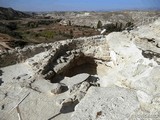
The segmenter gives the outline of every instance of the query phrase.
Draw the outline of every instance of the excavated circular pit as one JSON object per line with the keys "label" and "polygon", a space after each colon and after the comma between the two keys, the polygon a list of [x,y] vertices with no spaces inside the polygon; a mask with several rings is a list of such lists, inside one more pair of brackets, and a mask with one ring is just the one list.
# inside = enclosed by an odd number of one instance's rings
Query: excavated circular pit
{"label": "excavated circular pit", "polygon": [[61,76],[71,77],[78,74],[83,73],[87,73],[93,75],[97,74],[97,64],[95,62],[94,58],[83,56],[81,57],[80,57],[76,59],[73,60],[67,68],[60,73]]}
{"label": "excavated circular pit", "polygon": [[56,83],[61,81],[62,80],[66,77],[72,77],[78,74],[85,73],[87,73],[91,75],[96,75],[100,76],[107,75],[105,74],[108,69],[108,67],[101,63],[101,64],[97,62],[95,58],[83,55],[78,57],[77,57],[72,60],[69,64],[70,65],[68,65],[61,69],[62,70],[58,73],[56,73],[56,75],[50,79],[52,83]]}

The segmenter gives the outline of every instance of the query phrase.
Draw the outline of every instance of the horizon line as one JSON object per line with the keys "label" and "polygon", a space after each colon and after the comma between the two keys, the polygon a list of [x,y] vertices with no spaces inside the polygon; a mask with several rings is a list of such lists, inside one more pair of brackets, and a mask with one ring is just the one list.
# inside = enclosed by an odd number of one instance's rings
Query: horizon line
{"label": "horizon line", "polygon": [[121,8],[123,9],[115,9],[101,10],[38,10],[36,11],[32,10],[34,11],[30,10],[21,10],[10,7],[6,7],[0,6],[2,8],[12,9],[17,11],[26,12],[111,12],[126,11],[160,11],[160,8],[140,8],[126,9]]}

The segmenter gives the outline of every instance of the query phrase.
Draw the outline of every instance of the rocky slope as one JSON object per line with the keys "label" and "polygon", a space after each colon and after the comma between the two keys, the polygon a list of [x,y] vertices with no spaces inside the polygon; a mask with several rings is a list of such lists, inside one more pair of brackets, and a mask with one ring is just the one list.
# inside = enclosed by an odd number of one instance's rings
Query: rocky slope
{"label": "rocky slope", "polygon": [[[96,36],[69,40],[46,44],[41,44],[34,46],[28,46],[22,49],[9,50],[8,52],[1,52],[0,59],[0,102],[0,116],[1,120],[18,120],[18,111],[20,111],[20,115],[23,119],[32,120],[53,120],[107,120],[114,119],[112,120],[126,119],[130,120],[147,119],[160,119],[159,112],[160,114],[160,60],[159,36],[160,28],[160,18],[157,21],[149,25],[139,27],[131,31],[115,32],[105,36]],[[19,109],[17,110],[17,105]]]}
{"label": "rocky slope", "polygon": [[22,12],[14,10],[11,8],[6,8],[0,7],[0,20],[12,20],[22,18],[30,17],[30,15],[28,14],[26,14]]}
{"label": "rocky slope", "polygon": [[[112,24],[110,23],[117,24],[115,23],[122,24],[122,26],[125,26],[128,22],[132,22],[136,26],[148,24],[154,21],[159,17],[160,17],[160,12],[158,11],[121,11],[117,12],[55,12],[42,14],[45,16],[49,16],[55,18],[60,18],[64,20],[62,22],[68,23],[70,20],[73,25],[87,26],[94,27],[96,28],[99,20],[101,21],[103,25],[108,24]],[[75,18],[76,16],[76,20]]]}

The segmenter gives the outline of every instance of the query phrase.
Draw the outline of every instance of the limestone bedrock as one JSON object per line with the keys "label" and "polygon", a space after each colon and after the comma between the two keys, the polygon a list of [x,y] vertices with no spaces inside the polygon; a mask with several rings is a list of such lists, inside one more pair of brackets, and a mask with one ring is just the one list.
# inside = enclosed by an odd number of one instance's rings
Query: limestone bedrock
{"label": "limestone bedrock", "polygon": [[19,106],[22,117],[25,120],[45,120],[47,119],[62,120],[116,120],[123,119],[132,120],[144,118],[152,120],[160,119],[159,112],[160,114],[160,65],[160,19],[148,25],[138,27],[130,31],[114,32],[106,36],[98,36],[86,37],[61,41],[53,43],[34,45],[27,46],[22,49],[18,49],[10,50],[7,52],[0,51],[0,120],[17,120],[18,118],[15,107],[23,98],[26,94],[30,93],[29,95]]}

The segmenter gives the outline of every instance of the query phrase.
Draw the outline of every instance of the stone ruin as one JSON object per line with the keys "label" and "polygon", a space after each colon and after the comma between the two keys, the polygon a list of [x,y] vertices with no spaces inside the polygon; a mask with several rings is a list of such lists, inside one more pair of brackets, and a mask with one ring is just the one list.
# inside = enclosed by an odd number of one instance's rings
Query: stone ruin
{"label": "stone ruin", "polygon": [[101,35],[99,36],[87,37],[56,42],[55,43],[41,44],[33,46],[27,46],[22,49],[18,48],[0,53],[0,120],[17,120],[19,114],[23,120],[46,120],[44,119],[53,120],[102,120],[111,119],[115,120],[124,119],[128,119],[133,120],[142,118],[155,119],[159,119],[160,107],[160,69],[159,65],[160,61],[160,50],[159,46],[160,42],[159,30],[160,26],[160,19],[149,25],[139,27],[131,31],[114,32],[106,36]]}

